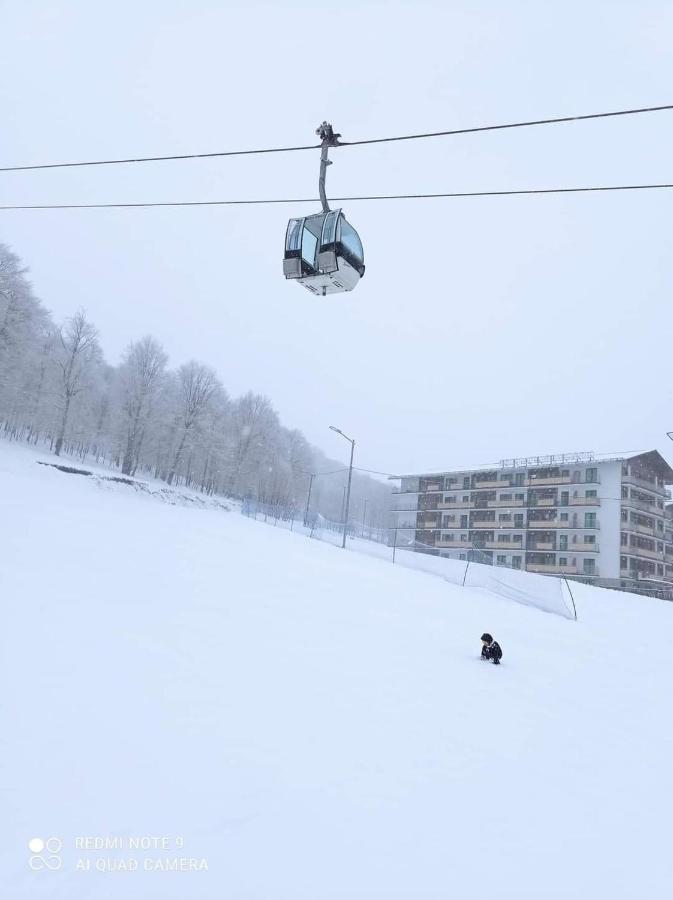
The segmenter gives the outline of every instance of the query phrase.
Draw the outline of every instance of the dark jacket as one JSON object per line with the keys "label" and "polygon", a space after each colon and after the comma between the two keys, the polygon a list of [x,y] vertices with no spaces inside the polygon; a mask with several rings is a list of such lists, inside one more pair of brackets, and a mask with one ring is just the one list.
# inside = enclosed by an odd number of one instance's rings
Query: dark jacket
{"label": "dark jacket", "polygon": [[496,641],[492,641],[490,645],[483,645],[482,648],[481,655],[482,659],[489,660],[495,664],[499,664],[502,657],[502,651],[500,646]]}

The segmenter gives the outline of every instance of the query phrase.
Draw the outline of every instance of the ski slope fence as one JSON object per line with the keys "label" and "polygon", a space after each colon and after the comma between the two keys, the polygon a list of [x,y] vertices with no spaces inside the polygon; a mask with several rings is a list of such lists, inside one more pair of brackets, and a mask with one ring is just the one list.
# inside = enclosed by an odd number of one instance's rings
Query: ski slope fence
{"label": "ski slope fence", "polygon": [[[346,546],[348,550],[379,558],[407,568],[414,569],[439,577],[452,584],[484,590],[515,602],[570,619],[578,618],[570,584],[565,577],[540,575],[494,564],[477,546],[467,551],[465,561],[438,556],[435,548],[417,541],[404,539],[402,544],[397,543],[399,536],[394,528],[389,529],[363,528],[351,522],[348,529]],[[343,540],[343,523],[327,519],[319,514],[313,514],[307,521],[300,509],[245,499],[241,506],[241,514],[340,548]]]}

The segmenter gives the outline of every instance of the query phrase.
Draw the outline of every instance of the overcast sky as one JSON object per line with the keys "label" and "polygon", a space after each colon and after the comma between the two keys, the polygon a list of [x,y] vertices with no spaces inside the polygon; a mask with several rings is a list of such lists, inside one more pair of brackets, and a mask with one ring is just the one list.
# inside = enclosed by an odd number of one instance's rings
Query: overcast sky
{"label": "overcast sky", "polygon": [[[301,428],[311,441],[336,458],[348,448],[327,427],[333,423],[356,438],[359,465],[396,473],[483,464],[506,457],[575,450],[616,451],[657,447],[673,459],[664,432],[673,429],[671,336],[672,190],[635,193],[344,204],[364,243],[367,273],[355,292],[319,299],[282,277],[282,247],[288,217],[318,210],[318,205],[196,209],[1,212],[0,235],[29,264],[37,293],[59,320],[82,305],[100,330],[106,357],[115,364],[128,341],[150,332],[163,342],[174,366],[194,357],[215,367],[232,396],[250,389],[269,395],[286,425]],[[672,103],[673,97],[673,4],[669,2],[550,2],[278,3],[157,0],[113,3],[0,0],[0,165],[211,151],[312,143],[316,126],[326,117],[347,140]],[[456,191],[672,181],[673,111],[635,117],[336,150],[327,194]],[[317,196],[318,151],[256,157],[0,174],[0,204]]]}

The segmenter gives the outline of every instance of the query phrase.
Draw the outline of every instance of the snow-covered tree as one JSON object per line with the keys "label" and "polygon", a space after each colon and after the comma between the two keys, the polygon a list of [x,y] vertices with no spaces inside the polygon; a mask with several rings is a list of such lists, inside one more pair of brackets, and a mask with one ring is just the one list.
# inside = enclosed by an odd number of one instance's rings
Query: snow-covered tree
{"label": "snow-covered tree", "polygon": [[122,474],[132,475],[137,468],[147,432],[152,426],[156,410],[156,402],[165,372],[168,357],[159,343],[152,336],[145,336],[141,340],[133,342],[125,350],[119,372],[120,404],[120,414],[123,443]]}
{"label": "snow-covered tree", "polygon": [[83,310],[79,310],[74,316],[68,319],[58,332],[59,347],[57,357],[57,365],[59,374],[58,387],[61,413],[54,450],[56,455],[60,455],[67,432],[73,401],[89,388],[94,371],[101,359],[97,330],[87,319]]}

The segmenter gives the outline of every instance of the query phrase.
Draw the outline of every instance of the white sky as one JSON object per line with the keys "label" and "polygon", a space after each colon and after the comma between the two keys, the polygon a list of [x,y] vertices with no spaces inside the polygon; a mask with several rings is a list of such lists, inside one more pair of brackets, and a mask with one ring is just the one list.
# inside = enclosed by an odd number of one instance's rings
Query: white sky
{"label": "white sky", "polygon": [[[282,277],[282,251],[286,219],[319,206],[0,213],[0,236],[28,262],[37,292],[59,320],[83,305],[100,330],[106,355],[113,364],[128,341],[150,331],[164,343],[174,366],[193,356],[214,366],[232,395],[252,389],[269,395],[286,425],[301,428],[310,440],[336,458],[348,448],[326,428],[333,422],[358,440],[358,464],[397,473],[485,463],[505,457],[569,450],[616,451],[657,447],[671,458],[665,432],[673,427],[671,345],[672,191],[571,196],[344,204],[364,243],[368,273],[354,293],[319,299]],[[673,5],[669,2],[554,2],[276,3],[170,0],[116,3],[0,1],[0,105],[3,127],[0,165],[308,144],[324,117],[348,140],[669,103],[673,101]],[[328,174],[328,195],[470,190],[672,181],[673,111],[645,116],[340,150]],[[317,196],[318,151],[236,159],[0,174],[0,204]]]}

